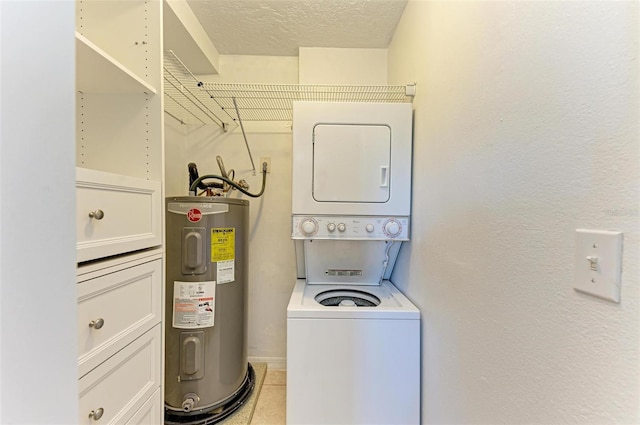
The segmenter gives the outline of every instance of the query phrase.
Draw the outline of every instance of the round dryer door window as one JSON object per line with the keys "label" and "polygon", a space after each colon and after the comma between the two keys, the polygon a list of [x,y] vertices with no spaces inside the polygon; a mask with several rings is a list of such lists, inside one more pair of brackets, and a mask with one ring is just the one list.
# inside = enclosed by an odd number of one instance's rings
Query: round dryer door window
{"label": "round dryer door window", "polygon": [[380,299],[372,294],[363,291],[353,290],[338,289],[336,290],[329,290],[316,295],[315,300],[324,306],[331,307],[377,307],[380,303]]}

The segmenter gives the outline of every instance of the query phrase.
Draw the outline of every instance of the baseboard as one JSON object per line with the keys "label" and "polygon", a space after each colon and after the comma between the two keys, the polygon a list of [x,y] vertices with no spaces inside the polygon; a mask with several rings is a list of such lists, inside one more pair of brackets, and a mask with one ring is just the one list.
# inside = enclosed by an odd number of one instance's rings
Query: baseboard
{"label": "baseboard", "polygon": [[266,363],[268,369],[275,370],[286,370],[286,357],[259,357],[249,356],[247,360],[251,363]]}

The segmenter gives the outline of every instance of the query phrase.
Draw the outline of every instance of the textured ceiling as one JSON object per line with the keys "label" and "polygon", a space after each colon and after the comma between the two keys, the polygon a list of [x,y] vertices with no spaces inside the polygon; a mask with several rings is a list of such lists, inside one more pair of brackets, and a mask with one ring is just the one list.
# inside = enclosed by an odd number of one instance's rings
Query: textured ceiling
{"label": "textured ceiling", "polygon": [[406,0],[188,0],[189,4],[221,55],[253,55],[298,56],[298,47],[380,48],[387,48],[406,4]]}

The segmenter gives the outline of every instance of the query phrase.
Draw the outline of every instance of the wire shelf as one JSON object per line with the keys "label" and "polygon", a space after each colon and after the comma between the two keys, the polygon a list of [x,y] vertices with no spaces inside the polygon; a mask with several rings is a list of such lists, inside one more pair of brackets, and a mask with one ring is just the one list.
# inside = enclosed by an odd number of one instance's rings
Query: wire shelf
{"label": "wire shelf", "polygon": [[292,121],[292,101],[299,101],[364,102],[383,102],[387,103],[406,102],[409,97],[407,93],[407,86],[354,86],[320,85],[272,84],[246,84],[208,83],[204,82],[203,88],[222,110],[228,111],[233,118],[237,119],[236,112],[233,103],[235,97],[241,115],[241,119],[247,121]]}
{"label": "wire shelf", "polygon": [[165,71],[165,111],[175,118],[186,124],[204,124],[213,122],[224,128],[232,123],[237,124],[239,120],[246,121],[292,121],[292,101],[363,102],[392,103],[412,102],[416,84],[391,86],[375,85],[360,86],[352,85],[309,85],[287,84],[217,83],[201,82],[190,72],[172,51],[165,55],[164,67]]}
{"label": "wire shelf", "polygon": [[215,104],[202,88],[202,83],[193,75],[173,52],[169,51],[164,56],[164,109],[167,114],[184,124],[209,124],[214,123],[221,127],[225,128],[225,122],[229,121],[230,117],[225,121],[223,114],[215,108]]}

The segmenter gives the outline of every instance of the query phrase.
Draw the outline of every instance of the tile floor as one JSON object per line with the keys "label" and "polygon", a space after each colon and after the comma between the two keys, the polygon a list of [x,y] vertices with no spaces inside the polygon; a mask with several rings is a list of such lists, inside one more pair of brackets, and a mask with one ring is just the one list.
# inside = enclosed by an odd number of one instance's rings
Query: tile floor
{"label": "tile floor", "polygon": [[250,425],[285,425],[286,413],[286,371],[267,369],[266,375],[255,408]]}

